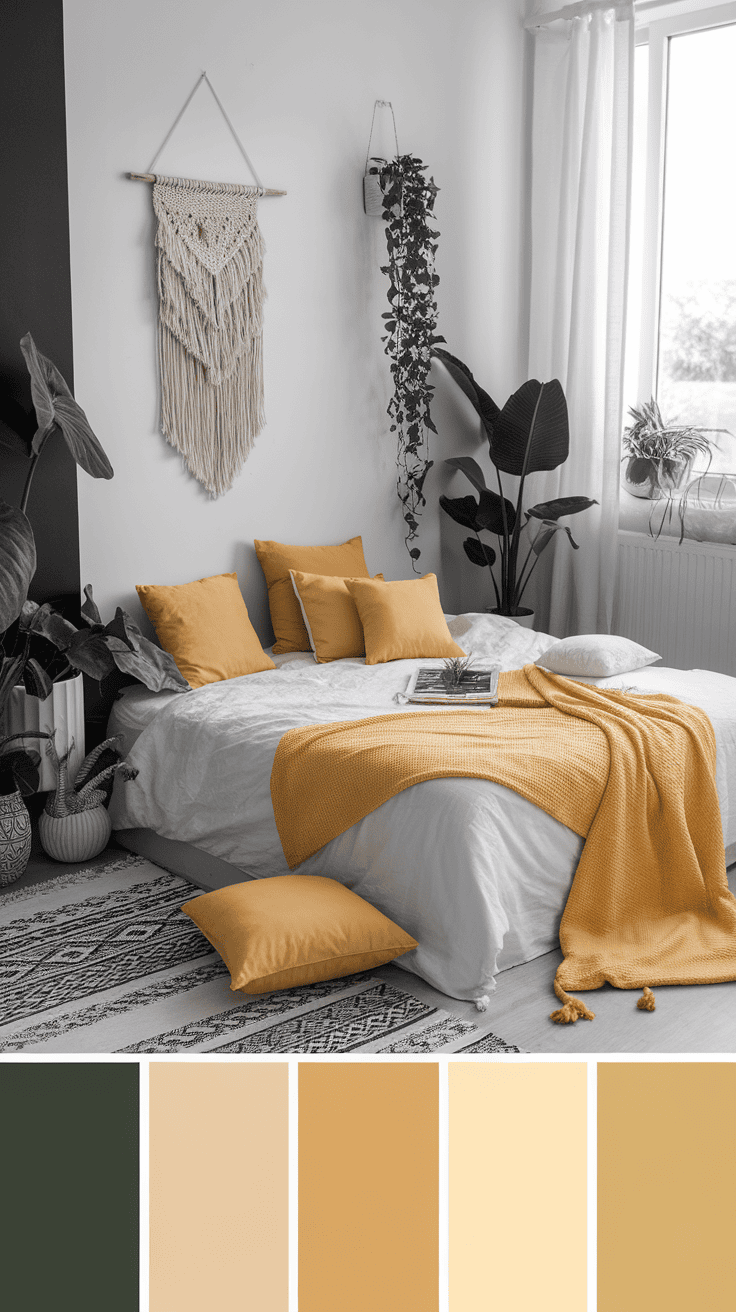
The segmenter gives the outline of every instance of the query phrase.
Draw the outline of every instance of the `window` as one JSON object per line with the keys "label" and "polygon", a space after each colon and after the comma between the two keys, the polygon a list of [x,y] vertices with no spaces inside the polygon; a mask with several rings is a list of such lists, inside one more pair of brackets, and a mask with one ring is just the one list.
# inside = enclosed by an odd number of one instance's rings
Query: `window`
{"label": "window", "polygon": [[[627,424],[629,407],[655,396],[666,422],[729,431],[733,435],[714,434],[710,472],[733,474],[734,516],[734,534],[728,539],[736,542],[736,4],[731,3],[656,22],[638,32],[634,76],[634,155],[632,185],[632,217],[624,404]],[[707,467],[707,457],[699,455],[690,474],[693,478]]]}

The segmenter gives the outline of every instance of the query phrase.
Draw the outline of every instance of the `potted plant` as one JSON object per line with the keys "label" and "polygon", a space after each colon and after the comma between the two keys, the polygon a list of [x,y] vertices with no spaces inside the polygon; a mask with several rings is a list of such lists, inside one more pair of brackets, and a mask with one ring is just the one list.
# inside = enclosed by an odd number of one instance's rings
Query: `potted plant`
{"label": "potted plant", "polygon": [[39,835],[44,851],[55,860],[69,862],[89,860],[103,850],[110,836],[111,823],[106,804],[109,799],[109,787],[116,772],[121,772],[126,781],[136,778],[139,771],[124,765],[119,748],[118,736],[107,739],[84,759],[73,782],[69,780],[68,766],[69,750],[59,757],[52,738],[47,744],[46,751],[54,767],[58,787],[49,796],[39,820]]}
{"label": "potted plant", "polygon": [[654,500],[670,497],[685,481],[697,456],[707,456],[707,468],[711,462],[713,444],[707,434],[728,431],[723,429],[707,429],[665,424],[657,400],[653,396],[649,401],[628,410],[633,422],[624,430],[623,441],[625,467],[622,476],[622,485],[625,490],[638,497]]}
{"label": "potted plant", "polygon": [[[46,445],[61,433],[75,461],[93,478],[113,478],[113,468],[81,409],[55,365],[39,352],[29,332],[19,343],[29,372],[37,429],[31,443],[4,424],[0,440],[28,458],[28,468],[19,508],[0,501],[0,661],[0,669],[5,677],[14,672],[14,687],[9,693],[5,706],[7,730],[46,734],[63,728],[78,744],[78,760],[83,754],[84,732],[84,708],[81,676],[57,657],[57,652],[35,641],[31,632],[20,633],[15,625],[36,567],[36,551],[33,530],[26,513],[35,471]],[[42,767],[40,785],[51,786],[54,776],[45,777]]]}
{"label": "potted plant", "polygon": [[[565,532],[574,550],[579,548],[567,526],[559,523],[560,518],[581,512],[597,502],[583,496],[567,496],[524,508],[525,481],[531,473],[555,469],[566,461],[569,451],[569,425],[565,396],[558,379],[544,384],[536,380],[526,381],[500,408],[475,381],[467,365],[446,351],[434,347],[433,355],[440,360],[479,414],[498,482],[498,493],[488,488],[482,469],[473,457],[454,457],[444,463],[463,472],[480,495],[457,498],[440,497],[440,506],[453,520],[476,534],[463,542],[464,551],[473,564],[490,570],[497,605],[488,608],[494,613],[529,622],[533,610],[521,605],[526,588],[542,553],[557,532]],[[515,505],[504,493],[501,472],[519,479]],[[498,538],[498,552],[479,535],[486,530]],[[528,542],[522,544],[521,531],[528,530]]]}
{"label": "potted plant", "polygon": [[87,628],[80,629],[55,611],[47,604],[41,605],[25,600],[20,614],[19,625],[21,633],[42,635],[61,653],[70,669],[87,674],[102,681],[117,670],[136,679],[153,691],[188,692],[191,687],[181,674],[172,656],[145,638],[129,614],[122,607],[117,607],[113,619],[104,625],[94,599],[92,586],[88,584],[84,589],[85,600],[79,613]]}
{"label": "potted plant", "polygon": [[432,215],[438,189],[431,178],[424,177],[427,168],[417,156],[398,155],[391,162],[372,160],[379,180],[386,228],[388,263],[381,269],[389,278],[388,298],[391,309],[382,315],[385,325],[384,348],[391,361],[393,395],[389,403],[390,431],[397,435],[397,489],[406,528],[405,541],[415,573],[421,552],[416,544],[419,514],[426,501],[423,490],[426,476],[433,463],[428,457],[427,432],[436,432],[429,410],[433,389],[429,381],[432,348],[445,339],[435,334],[437,318],[435,258],[438,234]]}

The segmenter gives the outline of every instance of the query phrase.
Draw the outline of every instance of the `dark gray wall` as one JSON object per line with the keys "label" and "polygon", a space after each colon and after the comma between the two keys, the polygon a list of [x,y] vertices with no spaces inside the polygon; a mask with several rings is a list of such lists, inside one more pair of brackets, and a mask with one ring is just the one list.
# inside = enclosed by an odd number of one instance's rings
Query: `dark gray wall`
{"label": "dark gray wall", "polygon": [[[18,340],[29,330],[39,350],[55,363],[73,391],[73,372],[62,0],[0,0],[0,176],[3,185],[0,206],[0,417],[14,428],[33,434],[35,425],[28,377]],[[62,609],[73,612],[79,601],[79,555],[76,468],[60,435],[56,434],[45,448],[34,477],[28,511],[35,532],[39,565],[29,593],[32,599],[62,601]],[[0,496],[12,504],[18,505],[28,466],[24,458],[0,446]]]}

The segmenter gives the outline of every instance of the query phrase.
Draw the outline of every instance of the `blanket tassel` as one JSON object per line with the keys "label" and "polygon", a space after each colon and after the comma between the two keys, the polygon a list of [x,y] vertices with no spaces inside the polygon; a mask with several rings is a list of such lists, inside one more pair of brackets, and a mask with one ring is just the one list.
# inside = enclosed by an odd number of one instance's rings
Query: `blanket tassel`
{"label": "blanket tassel", "polygon": [[642,995],[637,1001],[637,1008],[641,1010],[652,1011],[656,1010],[656,1005],[655,996],[648,986],[644,986]]}
{"label": "blanket tassel", "polygon": [[475,999],[475,1006],[477,1011],[482,1012],[487,1010],[490,1000],[489,995],[483,995]]}
{"label": "blanket tassel", "polygon": [[550,1019],[554,1022],[560,1024],[574,1023],[580,1018],[591,1020],[595,1018],[595,1014],[588,1009],[582,1001],[569,995],[554,978],[553,986],[556,996],[564,1004],[561,1008],[550,1014]]}

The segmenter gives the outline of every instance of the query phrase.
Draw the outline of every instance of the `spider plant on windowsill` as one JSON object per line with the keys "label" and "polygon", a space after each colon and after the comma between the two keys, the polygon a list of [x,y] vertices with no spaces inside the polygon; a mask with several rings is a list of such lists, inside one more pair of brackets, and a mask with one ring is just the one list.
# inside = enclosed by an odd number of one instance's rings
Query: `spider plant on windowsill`
{"label": "spider plant on windowsill", "polygon": [[664,422],[657,400],[653,396],[649,401],[630,408],[629,413],[634,422],[624,430],[622,463],[626,461],[622,476],[622,487],[633,495],[655,501],[670,498],[687,479],[697,456],[707,457],[707,470],[710,466],[713,448],[718,444],[707,435],[729,431],[724,429],[708,429],[685,425],[671,425]]}

